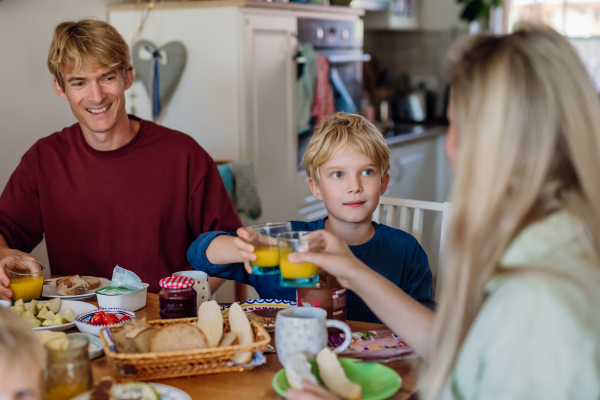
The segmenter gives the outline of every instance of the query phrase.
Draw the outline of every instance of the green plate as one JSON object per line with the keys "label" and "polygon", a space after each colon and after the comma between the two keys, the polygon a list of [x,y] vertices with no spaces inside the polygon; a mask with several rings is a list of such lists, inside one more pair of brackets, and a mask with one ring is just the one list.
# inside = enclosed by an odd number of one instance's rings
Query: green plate
{"label": "green plate", "polygon": [[[362,400],[375,400],[386,399],[392,396],[400,389],[402,381],[401,377],[394,371],[388,367],[375,363],[354,363],[358,359],[348,358],[338,358],[348,378],[353,382],[360,384],[362,391]],[[285,374],[285,370],[283,368],[275,374],[272,381],[272,385],[275,391],[280,395],[285,397],[285,393],[290,387]],[[312,372],[317,378],[320,384],[323,385],[318,372],[318,368],[315,361],[311,361],[312,368]]]}

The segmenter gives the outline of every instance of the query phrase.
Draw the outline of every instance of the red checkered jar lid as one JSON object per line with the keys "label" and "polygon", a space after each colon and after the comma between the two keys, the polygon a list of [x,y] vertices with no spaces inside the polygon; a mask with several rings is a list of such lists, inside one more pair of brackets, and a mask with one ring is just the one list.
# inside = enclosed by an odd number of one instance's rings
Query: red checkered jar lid
{"label": "red checkered jar lid", "polygon": [[185,276],[172,276],[161,279],[159,283],[162,288],[175,289],[180,289],[189,288],[193,287],[195,281],[193,278]]}

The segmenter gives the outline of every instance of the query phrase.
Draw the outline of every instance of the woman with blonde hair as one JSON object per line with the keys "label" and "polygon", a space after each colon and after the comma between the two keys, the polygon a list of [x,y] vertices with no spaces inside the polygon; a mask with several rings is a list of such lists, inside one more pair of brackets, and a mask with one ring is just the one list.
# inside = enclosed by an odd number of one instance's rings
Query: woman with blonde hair
{"label": "woman with blonde hair", "polygon": [[[325,252],[320,254],[300,253],[293,256],[296,262],[313,262],[336,276],[344,286],[356,292],[389,328],[398,333],[425,361],[419,384],[422,399],[596,399],[600,397],[600,247],[600,103],[582,63],[566,39],[548,27],[525,27],[508,36],[475,36],[450,58],[452,94],[446,152],[457,174],[452,197],[454,205],[452,222],[447,234],[446,266],[448,275],[435,315],[354,259],[343,242],[324,232]],[[321,397],[307,384],[307,392],[290,391],[288,399]]]}

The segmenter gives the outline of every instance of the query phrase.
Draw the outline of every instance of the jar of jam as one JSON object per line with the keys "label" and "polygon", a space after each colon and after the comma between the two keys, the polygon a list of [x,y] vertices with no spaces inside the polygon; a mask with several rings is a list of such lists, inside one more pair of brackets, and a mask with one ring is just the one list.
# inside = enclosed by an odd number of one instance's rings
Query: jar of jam
{"label": "jar of jam", "polygon": [[184,276],[173,276],[161,279],[159,283],[161,287],[159,294],[159,311],[160,319],[165,319],[186,318],[197,317],[196,299],[197,294],[193,287],[195,281],[193,278]]}

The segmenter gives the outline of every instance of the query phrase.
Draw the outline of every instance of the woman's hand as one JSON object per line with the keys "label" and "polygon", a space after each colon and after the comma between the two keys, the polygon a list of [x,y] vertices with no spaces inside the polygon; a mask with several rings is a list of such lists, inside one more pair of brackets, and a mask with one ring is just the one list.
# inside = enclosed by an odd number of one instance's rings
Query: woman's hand
{"label": "woman's hand", "polygon": [[[18,250],[12,249],[8,249],[4,252],[3,257],[0,261],[0,300],[10,300],[13,294],[11,290],[8,288],[10,281],[5,272],[5,265],[12,261],[37,261],[34,257],[27,253],[22,252]],[[39,269],[35,270],[30,268],[32,272],[39,272]],[[24,264],[29,267],[31,264]]]}
{"label": "woman's hand", "polygon": [[303,389],[302,391],[295,389],[289,389],[286,393],[286,399],[289,400],[339,400],[339,398],[324,388],[319,385],[310,382],[304,381],[302,383]]}
{"label": "woman's hand", "polygon": [[355,257],[345,242],[344,242],[336,236],[323,230],[317,231],[322,237],[322,252],[318,253],[312,252],[307,252],[293,253],[287,258],[294,263],[311,263],[316,265],[336,277],[342,286],[352,289],[354,280],[359,272],[366,270],[370,270],[367,266]]}

